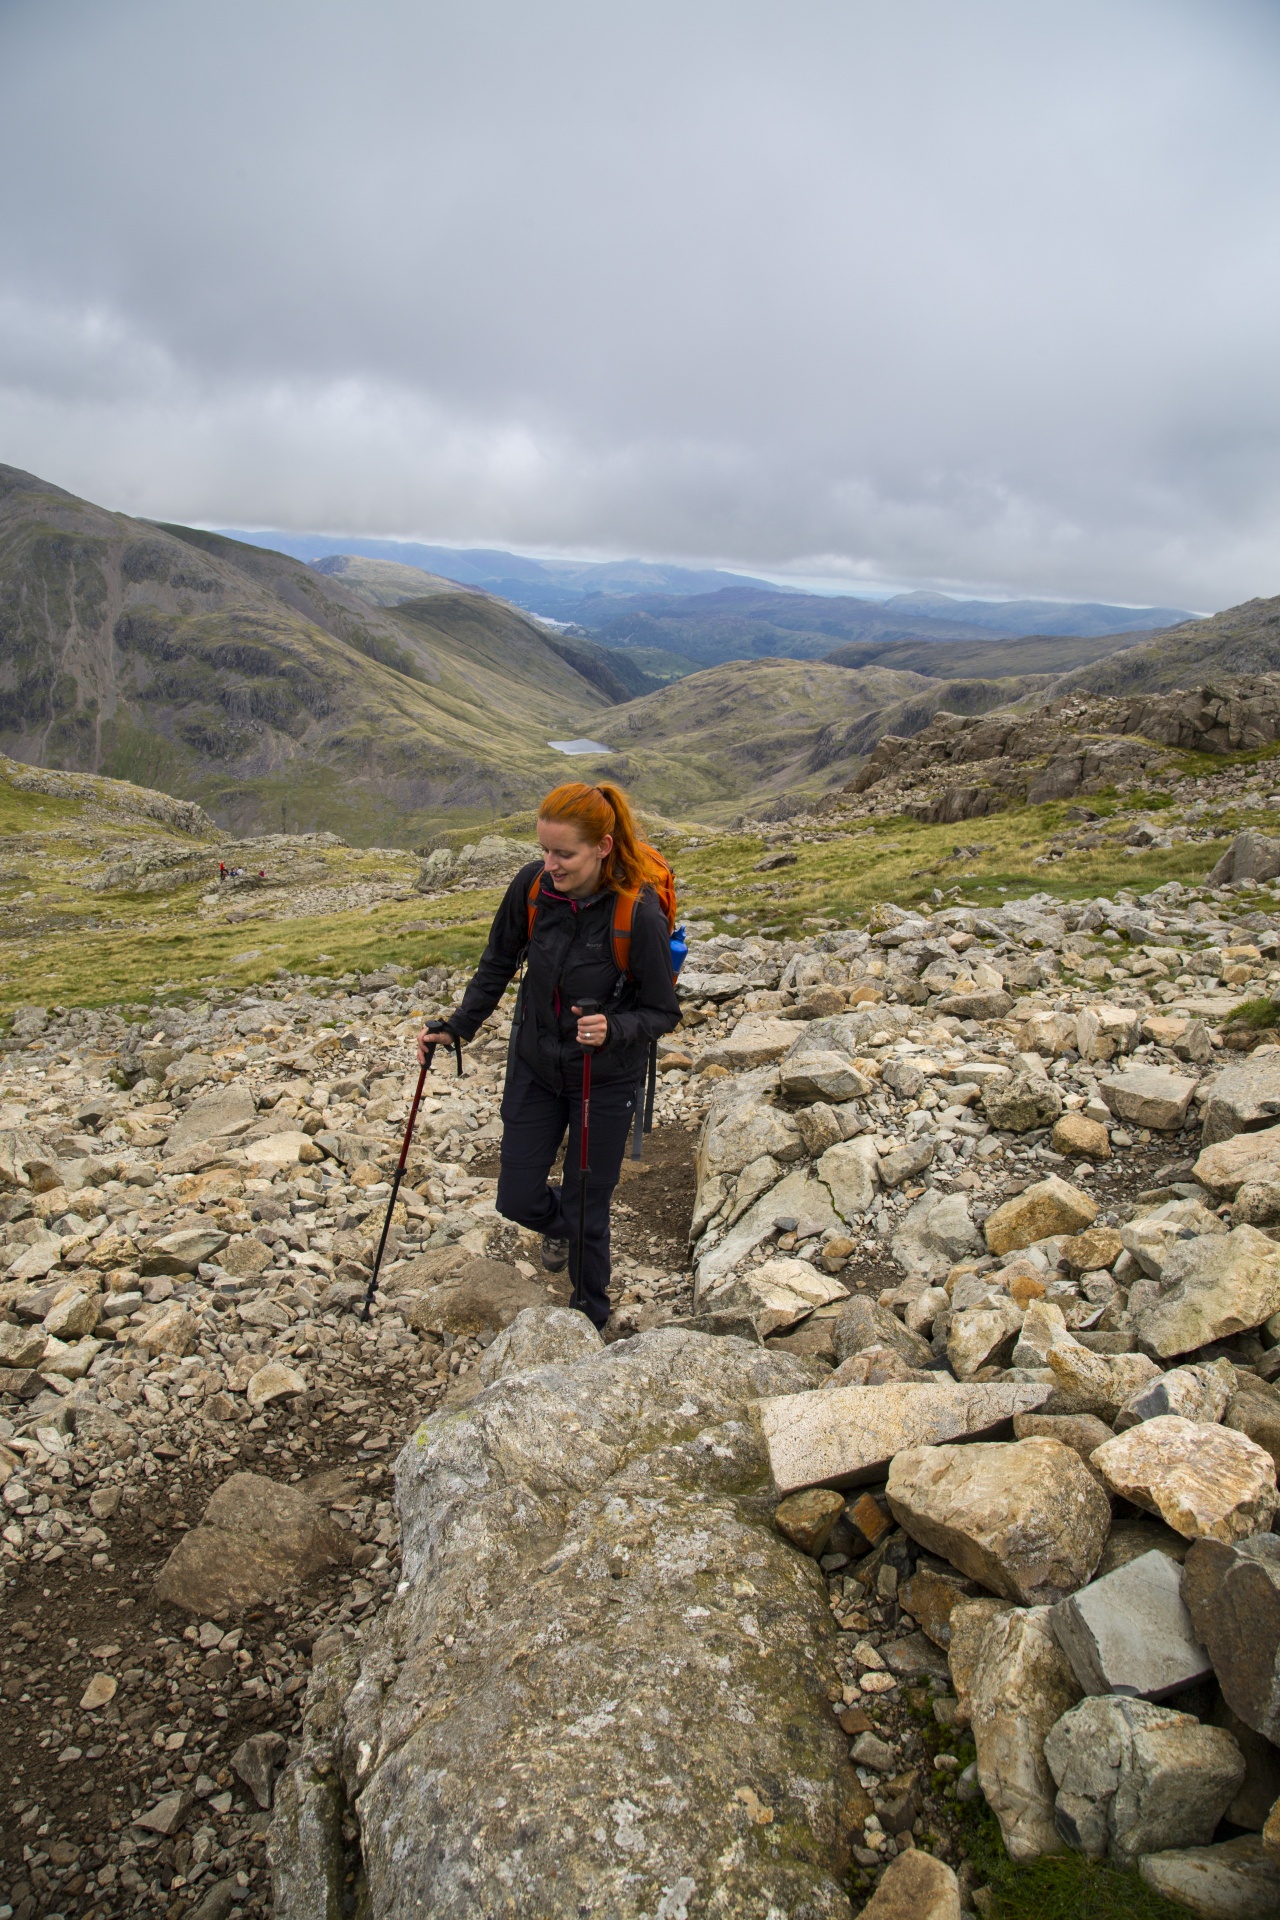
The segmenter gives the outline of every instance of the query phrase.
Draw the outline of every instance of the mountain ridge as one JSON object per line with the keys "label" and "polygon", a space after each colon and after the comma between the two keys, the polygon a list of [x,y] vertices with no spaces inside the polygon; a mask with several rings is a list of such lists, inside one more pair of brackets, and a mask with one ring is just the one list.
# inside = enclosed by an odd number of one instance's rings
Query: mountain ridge
{"label": "mountain ridge", "polygon": [[384,838],[389,823],[470,807],[478,817],[531,801],[564,764],[546,742],[564,729],[581,732],[606,699],[520,611],[456,586],[402,614],[371,607],[325,577],[272,549],[246,547],[213,533],[111,513],[19,469],[0,467],[0,750],[26,762],[129,778],[198,801],[237,829],[275,822],[282,803],[298,825],[347,826],[367,837]]}

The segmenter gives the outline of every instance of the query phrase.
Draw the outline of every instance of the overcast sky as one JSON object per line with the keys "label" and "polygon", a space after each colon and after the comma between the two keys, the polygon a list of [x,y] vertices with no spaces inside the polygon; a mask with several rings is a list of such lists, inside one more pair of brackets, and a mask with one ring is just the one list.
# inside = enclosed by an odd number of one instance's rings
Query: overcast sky
{"label": "overcast sky", "polygon": [[0,456],[109,505],[157,517],[814,571],[829,576],[1214,608],[1280,587],[1280,7],[1237,0],[643,0],[216,0],[0,0]]}

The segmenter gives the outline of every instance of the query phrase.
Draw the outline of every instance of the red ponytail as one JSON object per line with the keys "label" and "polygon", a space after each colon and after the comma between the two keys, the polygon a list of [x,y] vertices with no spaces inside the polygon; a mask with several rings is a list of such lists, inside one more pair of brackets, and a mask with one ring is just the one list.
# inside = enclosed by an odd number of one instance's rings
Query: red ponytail
{"label": "red ponytail", "polygon": [[578,782],[561,784],[547,795],[538,808],[538,819],[572,825],[586,842],[597,844],[610,834],[614,845],[602,864],[601,881],[606,888],[631,890],[652,882],[667,870],[641,839],[628,798],[621,788],[606,782],[591,786]]}

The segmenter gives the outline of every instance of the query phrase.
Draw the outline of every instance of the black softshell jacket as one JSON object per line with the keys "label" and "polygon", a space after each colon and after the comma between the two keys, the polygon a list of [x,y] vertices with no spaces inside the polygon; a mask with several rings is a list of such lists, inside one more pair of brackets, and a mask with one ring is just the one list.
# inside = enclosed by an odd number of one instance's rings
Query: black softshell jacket
{"label": "black softshell jacket", "polygon": [[[609,1020],[605,1046],[592,1050],[592,1077],[598,1082],[639,1082],[645,1070],[649,1043],[678,1025],[680,1010],[670,966],[670,932],[664,910],[652,890],[642,889],[633,916],[630,961],[632,978],[620,973],[613,959],[612,934],[615,894],[606,891],[582,903],[556,893],[538,861],[526,865],[514,878],[495,917],[486,949],[449,1026],[467,1042],[492,1012],[524,958],[527,963],[513,1039],[515,1055],[556,1093],[574,1093],[580,1088],[582,1051],[576,1040],[577,1018],[570,1009],[586,1000],[596,1001]],[[528,895],[538,874],[543,873],[532,940],[528,936]]]}

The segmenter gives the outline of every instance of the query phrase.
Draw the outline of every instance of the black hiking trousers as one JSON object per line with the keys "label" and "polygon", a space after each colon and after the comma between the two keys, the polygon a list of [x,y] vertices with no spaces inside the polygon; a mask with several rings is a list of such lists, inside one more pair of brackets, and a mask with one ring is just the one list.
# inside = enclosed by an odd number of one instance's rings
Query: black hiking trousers
{"label": "black hiking trousers", "polygon": [[[558,1095],[517,1058],[501,1105],[503,1129],[496,1207],[499,1213],[534,1232],[569,1242],[569,1270],[586,1316],[602,1331],[610,1315],[610,1204],[631,1129],[637,1091],[635,1085],[617,1082],[592,1083],[588,1135],[589,1167],[586,1185],[584,1265],[580,1283],[577,1272],[578,1248],[581,1086]],[[568,1137],[563,1187],[551,1186],[547,1179],[567,1129]]]}

